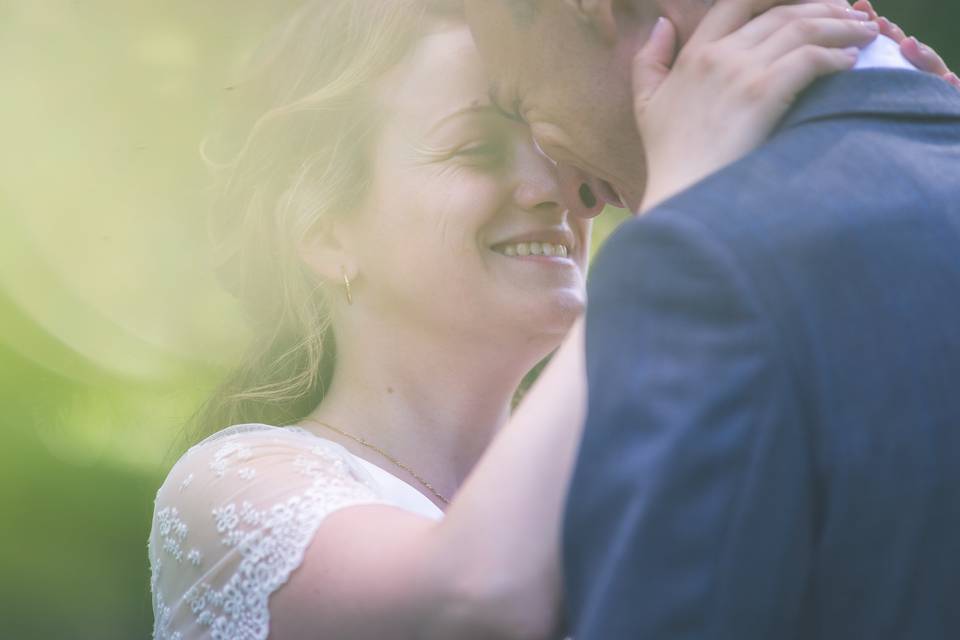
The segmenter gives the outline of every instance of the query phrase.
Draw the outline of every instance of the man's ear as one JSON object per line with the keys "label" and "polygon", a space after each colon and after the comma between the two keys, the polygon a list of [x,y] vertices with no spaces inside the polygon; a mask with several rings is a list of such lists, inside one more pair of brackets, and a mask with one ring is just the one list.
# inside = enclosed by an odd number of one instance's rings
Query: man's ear
{"label": "man's ear", "polygon": [[569,9],[573,11],[579,21],[590,26],[602,39],[607,45],[612,45],[617,41],[618,32],[614,4],[617,0],[563,0]]}
{"label": "man's ear", "polygon": [[301,241],[298,248],[300,258],[310,271],[316,275],[318,279],[329,282],[340,283],[345,275],[352,280],[356,278],[359,269],[357,261],[349,246],[348,237],[343,228],[334,220],[325,219],[318,222]]}

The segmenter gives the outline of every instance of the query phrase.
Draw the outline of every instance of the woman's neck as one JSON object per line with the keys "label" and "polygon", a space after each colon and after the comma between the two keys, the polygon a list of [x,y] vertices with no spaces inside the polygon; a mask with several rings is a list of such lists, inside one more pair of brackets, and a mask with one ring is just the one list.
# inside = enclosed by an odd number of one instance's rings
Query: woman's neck
{"label": "woman's neck", "polygon": [[[394,323],[388,330],[374,331],[366,326],[361,339],[359,333],[338,332],[336,372],[326,398],[308,418],[325,423],[379,447],[431,483],[439,494],[449,499],[466,477],[497,432],[507,421],[513,394],[523,375],[536,360],[536,353],[527,359],[518,358],[516,350],[511,352],[485,344],[465,345],[461,339],[443,340],[434,332],[399,327]],[[421,484],[372,450],[348,439],[338,438],[342,444],[361,457],[384,467],[426,492]],[[306,427],[326,438],[334,434],[308,422]]]}

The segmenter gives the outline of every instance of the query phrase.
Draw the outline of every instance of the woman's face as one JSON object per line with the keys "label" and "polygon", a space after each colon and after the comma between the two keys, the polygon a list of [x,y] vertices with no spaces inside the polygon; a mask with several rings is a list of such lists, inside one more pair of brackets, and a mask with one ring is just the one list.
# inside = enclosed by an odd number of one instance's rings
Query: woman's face
{"label": "woman's face", "polygon": [[424,36],[412,54],[383,80],[380,93],[386,118],[373,153],[372,185],[361,208],[346,224],[358,270],[353,297],[390,322],[406,322],[434,333],[488,344],[533,346],[548,350],[555,346],[585,305],[585,276],[591,223],[569,215],[561,201],[555,165],[537,149],[527,128],[498,114],[487,97],[488,84],[469,30],[456,24]]}

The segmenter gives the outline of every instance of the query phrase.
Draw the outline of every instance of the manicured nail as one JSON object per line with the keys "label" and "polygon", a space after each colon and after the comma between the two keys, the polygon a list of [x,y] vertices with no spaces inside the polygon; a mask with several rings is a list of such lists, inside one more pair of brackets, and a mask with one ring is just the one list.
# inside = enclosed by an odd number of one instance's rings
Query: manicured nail
{"label": "manicured nail", "polygon": [[597,200],[591,188],[585,183],[583,183],[579,190],[579,197],[586,208],[591,209],[596,206]]}
{"label": "manicured nail", "polygon": [[657,35],[661,32],[666,25],[667,19],[661,15],[656,21],[650,36],[651,39]]}
{"label": "manicured nail", "polygon": [[851,9],[847,9],[850,18],[855,19],[862,21],[867,21],[870,19],[870,15],[867,13],[862,11]]}
{"label": "manicured nail", "polygon": [[871,21],[866,21],[862,23],[868,30],[873,31],[879,33],[880,29],[880,25],[878,23]]}

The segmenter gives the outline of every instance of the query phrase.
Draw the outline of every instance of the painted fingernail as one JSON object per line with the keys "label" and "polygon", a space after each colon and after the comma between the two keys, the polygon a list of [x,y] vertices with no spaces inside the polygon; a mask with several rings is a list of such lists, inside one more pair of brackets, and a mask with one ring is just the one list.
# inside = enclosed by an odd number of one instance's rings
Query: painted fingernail
{"label": "painted fingernail", "polygon": [[662,16],[657,19],[651,33],[651,38],[658,34],[666,25],[667,19]]}
{"label": "painted fingernail", "polygon": [[585,183],[583,183],[579,190],[579,196],[583,205],[589,209],[591,209],[596,206],[597,200],[591,188]]}

